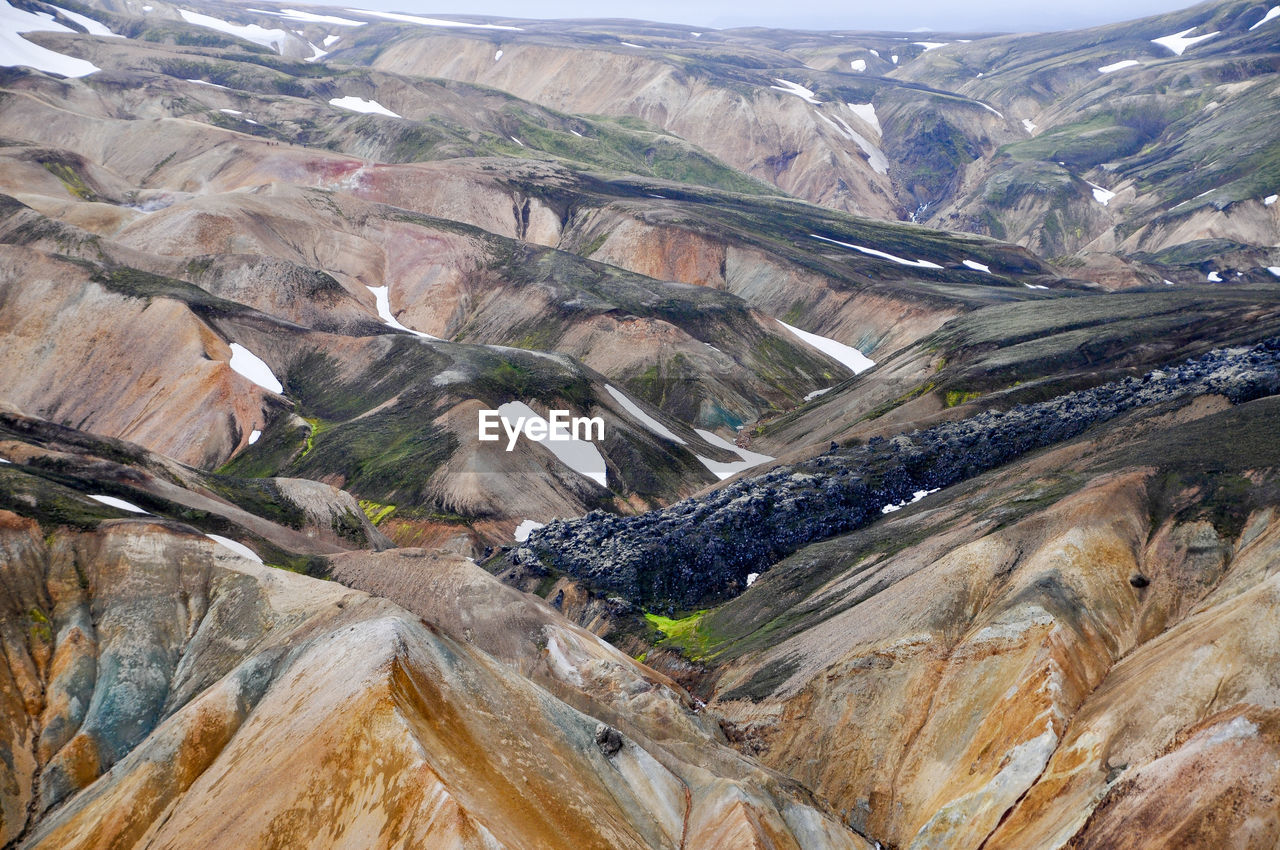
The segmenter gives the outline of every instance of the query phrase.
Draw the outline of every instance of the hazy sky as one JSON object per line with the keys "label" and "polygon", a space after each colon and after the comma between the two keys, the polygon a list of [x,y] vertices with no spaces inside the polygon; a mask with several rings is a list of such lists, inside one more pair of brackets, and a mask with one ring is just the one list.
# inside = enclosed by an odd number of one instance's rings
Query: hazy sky
{"label": "hazy sky", "polygon": [[425,14],[469,14],[537,18],[610,17],[633,18],[709,27],[754,25],[825,29],[844,28],[904,30],[920,29],[977,31],[981,30],[1034,31],[1073,28],[1120,21],[1192,6],[1189,0],[1046,0],[1035,2],[1024,0],[889,0],[837,2],[830,0],[650,0],[641,4],[615,0],[357,0],[341,4],[338,0],[321,0],[330,4]]}

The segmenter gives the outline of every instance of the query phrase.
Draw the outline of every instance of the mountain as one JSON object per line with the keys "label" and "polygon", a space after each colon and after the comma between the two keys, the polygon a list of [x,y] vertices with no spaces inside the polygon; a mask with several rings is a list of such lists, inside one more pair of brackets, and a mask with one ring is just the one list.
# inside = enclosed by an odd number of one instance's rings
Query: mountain
{"label": "mountain", "polygon": [[1264,848],[1280,842],[1277,567],[1280,562],[1280,158],[1280,7],[1229,0],[1121,24],[1055,34],[827,32],[750,28],[703,31],[636,20],[539,21],[218,2],[0,0],[0,744],[0,846],[19,848],[267,847]]}

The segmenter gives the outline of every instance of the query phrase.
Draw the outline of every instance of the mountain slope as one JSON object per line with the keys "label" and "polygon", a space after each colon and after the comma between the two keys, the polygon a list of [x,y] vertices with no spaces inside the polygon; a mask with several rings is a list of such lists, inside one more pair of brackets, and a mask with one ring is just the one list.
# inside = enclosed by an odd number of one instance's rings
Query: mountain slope
{"label": "mountain slope", "polygon": [[[538,21],[217,2],[0,0],[7,66],[0,66],[0,819],[5,847],[649,847],[868,848],[1265,847],[1277,844],[1276,592],[1280,281],[1274,171],[1277,13],[1246,0],[1224,0],[1124,24],[1051,35],[706,30],[633,20]],[[562,415],[598,419],[603,431],[559,438],[538,428]]]}
{"label": "mountain slope", "polygon": [[[89,531],[42,536],[38,524],[5,511],[4,540],[13,582],[2,621],[12,670],[4,688],[7,765],[15,796],[6,796],[4,835],[31,847],[85,847],[146,841],[159,847],[228,842],[283,848],[311,841],[384,847],[442,843],[468,847],[523,846],[533,835],[544,846],[696,846],[718,835],[759,836],[790,846],[868,846],[802,800],[789,785],[728,751],[723,779],[644,738],[642,744],[562,702],[464,639],[386,602],[343,587],[254,565],[175,524],[142,520],[110,520]],[[582,681],[577,667],[599,671],[587,693],[620,679],[654,689],[681,715],[692,714],[678,689],[517,594],[508,602],[574,655],[560,674]],[[723,749],[691,717],[677,736],[700,749]],[[461,581],[493,583],[481,573]],[[226,641],[226,628],[235,628],[241,639]]]}

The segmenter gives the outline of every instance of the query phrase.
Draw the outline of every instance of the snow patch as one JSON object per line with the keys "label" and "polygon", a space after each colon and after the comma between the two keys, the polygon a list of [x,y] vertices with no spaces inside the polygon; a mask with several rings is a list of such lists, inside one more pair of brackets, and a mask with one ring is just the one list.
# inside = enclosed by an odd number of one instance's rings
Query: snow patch
{"label": "snow patch", "polygon": [[52,32],[74,32],[68,27],[59,23],[48,13],[35,13],[17,9],[4,0],[0,0],[0,66],[24,66],[66,77],[82,77],[101,70],[90,62],[53,51],[35,44],[21,37],[20,33],[47,31]]}
{"label": "snow patch", "polygon": [[1263,18],[1249,28],[1250,32],[1260,27],[1266,23],[1280,15],[1280,6],[1270,8]]}
{"label": "snow patch", "polygon": [[851,71],[859,73],[866,71],[866,61],[862,59],[856,59],[850,61]]}
{"label": "snow patch", "polygon": [[938,488],[915,491],[911,499],[884,505],[881,510],[883,514],[888,514],[899,510],[908,505],[916,503],[928,495],[938,492]]}
{"label": "snow patch", "polygon": [[387,326],[399,330],[405,331],[421,338],[435,340],[439,338],[406,327],[396,320],[390,309],[389,302],[389,284],[379,287],[366,287],[374,295],[376,308],[379,316]]}
{"label": "snow patch", "polygon": [[[244,117],[242,112],[238,110],[224,108],[219,110],[220,112],[238,117],[247,123],[261,126],[258,122],[252,119]],[[167,206],[173,202],[168,203],[164,205]]]}
{"label": "snow patch", "polygon": [[728,478],[737,473],[775,459],[773,457],[753,452],[736,446],[712,432],[701,429],[694,429],[697,434],[708,443],[738,454],[742,460],[735,462],[719,462],[700,456],[696,456],[701,463],[721,480]]}
{"label": "snow patch", "polygon": [[825,394],[830,392],[834,387],[829,387],[810,392],[804,396],[804,401],[808,402]]}
{"label": "snow patch", "polygon": [[647,429],[658,436],[681,445],[686,445],[686,441],[670,431],[660,422],[649,415],[632,400],[619,390],[612,386],[606,384],[606,389],[609,393],[627,412]]}
{"label": "snow patch", "polygon": [[404,117],[390,110],[373,100],[367,100],[353,96],[329,99],[329,105],[339,108],[360,113],[377,114],[398,118]]}
{"label": "snow patch", "polygon": [[1031,289],[1035,289],[1046,290],[1050,288],[1043,285],[1033,285],[1035,284],[1024,283],[1024,286]]}
{"label": "snow patch", "polygon": [[1217,271],[1212,271],[1208,273],[1207,278],[1206,278],[1208,282],[1222,282],[1222,279]]}
{"label": "snow patch", "polygon": [[124,37],[113,32],[102,23],[94,19],[78,13],[55,6],[53,6],[60,14],[84,27],[88,34],[92,35],[114,37]]}
{"label": "snow patch", "polygon": [[644,46],[635,43],[624,41],[620,41],[621,46],[644,49]]}
{"label": "snow patch", "polygon": [[887,158],[875,144],[857,132],[846,122],[838,116],[833,120],[815,109],[815,114],[847,139],[855,142],[866,155],[869,164],[876,173],[887,174],[889,164]]}
{"label": "snow patch", "polygon": [[567,427],[560,427],[555,441],[549,439],[552,430],[549,422],[532,410],[527,404],[512,401],[498,407],[499,415],[514,428],[519,419],[524,418],[526,422],[539,421],[543,423],[542,430],[549,436],[537,441],[553,453],[559,461],[581,475],[595,481],[603,487],[607,487],[606,463],[598,448],[591,442],[571,438]]}
{"label": "snow patch", "polygon": [[826,337],[811,333],[777,320],[780,324],[803,342],[841,363],[851,370],[854,374],[858,374],[874,366],[874,362],[857,349]]}
{"label": "snow patch", "polygon": [[965,266],[971,269],[989,274],[991,274],[990,266],[967,259],[962,261]]}
{"label": "snow patch", "polygon": [[1280,195],[1273,194],[1266,197],[1263,201],[1264,205],[1269,206],[1275,204]]}
{"label": "snow patch", "polygon": [[255,444],[260,438],[262,434],[262,431],[257,429],[253,429],[248,439],[248,444],[251,445]]}
{"label": "snow patch", "polygon": [[43,31],[56,32],[74,32],[70,28],[56,21],[51,14],[44,12],[33,12],[17,9],[4,0],[3,4],[0,8],[0,25],[6,30],[19,33]]}
{"label": "snow patch", "polygon": [[206,537],[211,540],[238,555],[259,564],[263,564],[262,559],[251,549],[247,546],[239,542],[220,535],[210,534],[205,534]]}
{"label": "snow patch", "polygon": [[746,586],[749,587],[760,577],[760,573],[749,573],[746,578]]}
{"label": "snow patch", "polygon": [[803,86],[793,82],[778,78],[773,79],[781,85],[770,86],[771,89],[780,91],[797,96],[814,105],[820,105],[822,102],[815,99],[814,92]]}
{"label": "snow patch", "polygon": [[882,135],[882,129],[877,117],[874,105],[872,103],[860,104],[847,103],[846,105],[855,115],[869,126],[873,128],[878,135]]}
{"label": "snow patch", "polygon": [[243,346],[237,343],[231,343],[232,356],[229,364],[232,369],[259,386],[277,394],[283,394],[283,387],[266,363]]}
{"label": "snow patch", "polygon": [[1098,68],[1099,73],[1106,74],[1126,68],[1136,66],[1141,64],[1139,61],[1130,59],[1124,60]]}
{"label": "snow patch", "polygon": [[494,62],[499,61],[502,57],[504,52],[502,49],[498,49],[494,56]]}
{"label": "snow patch", "polygon": [[939,48],[949,43],[941,42],[929,42],[921,41],[912,43],[915,45],[923,47],[926,52],[932,49]]}
{"label": "snow patch", "polygon": [[1152,39],[1152,42],[1168,48],[1176,55],[1181,56],[1187,48],[1197,43],[1213,37],[1219,35],[1219,31],[1200,36],[1186,37],[1198,27],[1191,27],[1181,32],[1160,38]]}
{"label": "snow patch", "polygon": [[226,86],[203,80],[193,79],[187,79],[186,82],[227,90],[229,88]]}
{"label": "snow patch", "polygon": [[130,502],[115,497],[104,495],[96,495],[90,494],[89,498],[106,505],[130,512],[142,514],[149,514],[149,512]]}
{"label": "snow patch", "polygon": [[904,259],[888,253],[825,237],[814,234],[809,234],[812,238],[849,248],[873,256],[888,260],[903,265],[921,268],[942,269],[940,265],[928,261]]}
{"label": "snow patch", "polygon": [[1280,278],[1280,266],[1274,266],[1270,267],[1267,267],[1267,270],[1275,276]]}
{"label": "snow patch", "polygon": [[349,8],[345,11],[368,15],[399,22],[438,27],[474,28],[479,29],[515,31],[522,31],[522,27],[491,24],[480,24],[460,22],[428,17],[390,12],[373,11]]}
{"label": "snow patch", "polygon": [[1029,134],[1033,134],[1037,126],[1036,124],[1029,119],[1022,119],[1022,123],[1024,127]]}
{"label": "snow patch", "polygon": [[896,53],[891,56],[891,60],[893,64],[897,65],[899,61],[899,57]]}
{"label": "snow patch", "polygon": [[516,542],[526,542],[532,531],[544,527],[545,523],[540,523],[529,519],[525,519],[515,528],[513,537]]}
{"label": "snow patch", "polygon": [[332,34],[325,36],[322,42],[322,47],[328,48],[340,40],[343,36]]}
{"label": "snow patch", "polygon": [[509,136],[511,140],[521,147],[525,147],[525,145],[522,141],[517,138],[513,136]]}
{"label": "snow patch", "polygon": [[838,116],[837,119],[849,134],[854,142],[858,145],[867,156],[869,164],[877,174],[887,174],[889,164],[886,156],[875,144],[850,128]]}
{"label": "snow patch", "polygon": [[288,8],[278,11],[255,9],[251,8],[247,10],[256,13],[265,14],[283,18],[290,20],[313,23],[320,23],[351,27],[367,25],[368,21],[360,21],[336,16],[319,14]]}
{"label": "snow patch", "polygon": [[1106,189],[1103,187],[1089,181],[1085,181],[1092,187],[1092,192],[1095,200],[1105,207],[1114,198],[1116,193]]}
{"label": "snow patch", "polygon": [[189,23],[222,32],[272,49],[280,53],[289,36],[284,29],[267,29],[255,24],[239,25],[210,16],[179,9],[181,17]]}

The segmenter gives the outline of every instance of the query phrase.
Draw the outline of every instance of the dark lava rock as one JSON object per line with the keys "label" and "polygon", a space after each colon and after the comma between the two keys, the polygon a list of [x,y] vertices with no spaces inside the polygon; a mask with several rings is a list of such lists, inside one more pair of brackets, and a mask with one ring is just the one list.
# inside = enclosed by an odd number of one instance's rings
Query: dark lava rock
{"label": "dark lava rock", "polygon": [[1280,337],[1242,350],[1217,350],[1170,367],[1033,404],[1018,405],[1007,411],[987,411],[971,418],[835,451],[749,479],[740,479],[715,492],[637,516],[617,516],[596,510],[577,520],[556,521],[532,532],[525,546],[507,555],[513,563],[529,566],[539,561],[579,578],[591,587],[627,598],[651,610],[687,610],[728,598],[744,586],[747,574],[761,571],[809,543],[852,531],[881,516],[882,506],[910,501],[914,492],[946,487],[1002,465],[1027,452],[1060,443],[1128,411],[1203,394],[1221,394],[1236,404],[1280,393]]}
{"label": "dark lava rock", "polygon": [[602,723],[597,725],[595,736],[596,744],[605,756],[611,757],[619,752],[623,745],[623,737],[619,731]]}

